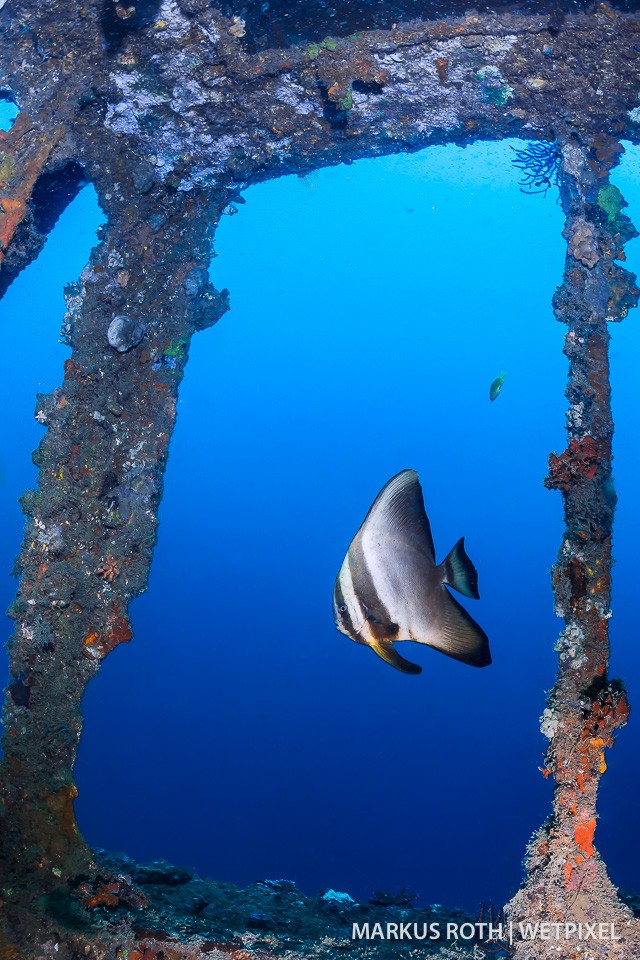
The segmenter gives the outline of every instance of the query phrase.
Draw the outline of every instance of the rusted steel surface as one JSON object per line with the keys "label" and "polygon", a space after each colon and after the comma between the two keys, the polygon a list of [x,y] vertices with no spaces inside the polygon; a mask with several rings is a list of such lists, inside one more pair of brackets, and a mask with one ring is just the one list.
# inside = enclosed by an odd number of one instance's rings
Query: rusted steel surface
{"label": "rusted steel surface", "polygon": [[[563,491],[565,530],[553,576],[556,611],[566,622],[556,647],[559,657],[558,676],[542,718],[542,731],[550,740],[543,774],[554,778],[553,816],[533,838],[528,851],[526,884],[509,906],[508,913],[513,922],[535,919],[581,923],[614,922],[622,942],[585,942],[592,957],[624,957],[640,952],[640,924],[620,902],[594,843],[597,824],[596,801],[599,781],[606,769],[606,750],[613,745],[615,733],[628,720],[629,708],[623,685],[608,677],[613,521],[616,499],[612,475],[613,424],[611,414],[607,323],[623,319],[639,299],[635,276],[619,265],[625,242],[638,234],[623,211],[626,203],[608,176],[623,150],[615,140],[604,135],[588,145],[562,144],[561,196],[566,217],[567,254],[563,281],[554,298],[555,315],[568,326],[564,351],[569,360],[567,430],[568,447],[561,455],[550,454],[547,487]],[[547,957],[548,943],[521,943],[514,956],[528,958]],[[576,944],[567,944],[557,956],[571,957]]]}
{"label": "rusted steel surface", "polygon": [[40,129],[31,121],[26,113],[20,113],[9,132],[0,131],[0,265],[3,260],[17,228],[29,211],[28,202],[37,179],[42,172],[53,148],[63,135],[63,127]]}
{"label": "rusted steel surface", "polygon": [[[226,299],[211,287],[206,271],[218,210],[194,194],[177,196],[172,210],[154,211],[151,203],[127,207],[113,217],[78,284],[68,289],[63,332],[74,351],[65,364],[63,385],[51,395],[39,395],[35,417],[49,429],[33,458],[40,469],[38,489],[22,497],[27,523],[20,561],[22,582],[11,612],[18,628],[11,644],[12,675],[6,707],[6,751],[3,792],[6,802],[18,801],[14,819],[25,809],[25,794],[40,793],[57,819],[70,819],[66,798],[74,791],[69,778],[79,732],[78,699],[67,696],[70,689],[81,689],[108,652],[131,637],[127,613],[128,602],[144,589],[154,542],[164,467],[175,416],[176,398],[193,331],[214,323],[226,308]],[[31,770],[34,755],[39,757],[37,770]]]}
{"label": "rusted steel surface", "polygon": [[9,131],[0,131],[0,296],[17,273],[40,252],[45,239],[36,228],[31,201],[34,186],[41,176],[54,148],[64,134],[64,128],[60,125],[52,125],[49,116],[44,127],[32,120],[26,112],[21,112]]}
{"label": "rusted steel surface", "polygon": [[[193,332],[215,322],[226,307],[226,297],[213,289],[206,277],[215,225],[224,206],[251,182],[363,157],[508,136],[555,141],[563,148],[562,187],[568,249],[564,282],[556,297],[555,312],[568,326],[566,349],[570,365],[567,451],[551,457],[548,485],[563,491],[567,529],[554,575],[555,602],[568,623],[559,641],[560,671],[543,723],[551,739],[546,769],[556,782],[553,820],[531,845],[526,886],[510,907],[514,917],[535,909],[556,919],[605,906],[627,921],[593,845],[596,791],[614,731],[627,717],[623,688],[607,679],[609,605],[613,495],[606,325],[636,303],[635,283],[616,262],[632,231],[607,178],[623,138],[639,141],[640,18],[603,4],[590,14],[476,14],[315,39],[280,48],[261,46],[239,16],[225,15],[202,0],[162,0],[144,4],[144,17],[130,4],[10,0],[0,10],[0,86],[11,91],[23,114],[0,144],[0,250],[9,279],[38,252],[45,229],[32,227],[35,189],[47,175],[53,183],[77,169],[94,184],[109,222],[78,283],[69,288],[62,334],[73,348],[59,390],[38,400],[36,416],[49,430],[34,457],[40,469],[38,489],[22,498],[27,521],[19,565],[22,579],[15,605],[0,797],[2,888],[13,891],[3,908],[14,935],[32,910],[41,940],[48,929],[47,897],[73,897],[83,910],[128,901],[136,907],[136,890],[125,880],[103,875],[78,833],[73,814],[73,767],[82,723],[80,703],[86,685],[111,649],[131,638],[128,603],[146,587],[178,390]],[[125,25],[113,35],[113,15]]]}
{"label": "rusted steel surface", "polygon": [[195,192],[177,195],[159,211],[149,196],[112,210],[111,220],[78,283],[68,289],[63,333],[73,350],[66,362],[62,386],[51,395],[38,396],[36,418],[49,429],[33,458],[40,468],[38,490],[29,492],[21,499],[27,520],[20,560],[20,589],[10,612],[17,628],[10,644],[11,674],[4,711],[5,732],[0,798],[2,883],[15,894],[21,890],[32,905],[45,893],[74,877],[72,889],[98,875],[92,856],[78,832],[71,803],[76,794],[72,772],[82,723],[80,709],[82,691],[109,651],[132,637],[127,611],[130,600],[145,589],[154,542],[168,446],[175,419],[177,395],[193,332],[215,322],[226,308],[226,297],[213,289],[207,275],[212,235],[220,211],[214,201]]}
{"label": "rusted steel surface", "polygon": [[103,25],[95,4],[71,3],[62,8],[58,0],[37,4],[13,0],[0,15],[0,80],[24,109],[65,127],[66,136],[51,163],[60,163],[65,155],[81,161],[93,182],[117,183],[119,158],[126,151],[128,168],[147,189],[188,191],[198,184],[242,186],[257,180],[365,156],[417,149],[435,143],[493,139],[510,135],[540,138],[562,129],[595,135],[605,129],[635,141],[639,135],[637,117],[640,20],[601,4],[597,14],[566,16],[561,31],[551,25],[548,15],[477,15],[360,33],[345,37],[319,36],[314,43],[252,52],[243,22],[195,0],[162,0],[148,24],[130,32],[115,51],[105,45]]}

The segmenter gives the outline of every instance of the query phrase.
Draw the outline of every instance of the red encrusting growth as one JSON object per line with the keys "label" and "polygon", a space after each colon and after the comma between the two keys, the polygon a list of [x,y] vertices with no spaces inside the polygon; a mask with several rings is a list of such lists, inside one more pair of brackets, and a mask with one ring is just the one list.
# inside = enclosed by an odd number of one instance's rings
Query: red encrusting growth
{"label": "red encrusting growth", "polygon": [[590,480],[594,478],[600,464],[607,461],[607,451],[600,448],[594,438],[587,435],[581,440],[574,439],[570,441],[568,449],[560,455],[553,453],[549,454],[549,475],[544,482],[549,489],[569,490],[573,480],[584,479]]}

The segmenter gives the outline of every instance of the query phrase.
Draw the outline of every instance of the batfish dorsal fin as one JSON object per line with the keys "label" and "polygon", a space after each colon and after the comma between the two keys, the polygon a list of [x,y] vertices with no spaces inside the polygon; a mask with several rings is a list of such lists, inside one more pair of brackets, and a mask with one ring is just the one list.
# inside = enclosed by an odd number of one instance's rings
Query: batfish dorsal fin
{"label": "batfish dorsal fin", "polygon": [[487,636],[482,629],[448,591],[445,587],[441,587],[441,605],[437,615],[435,626],[437,633],[426,641],[432,647],[455,659],[477,667],[484,667],[492,663]]}
{"label": "batfish dorsal fin", "polygon": [[468,597],[474,599],[479,599],[477,570],[464,549],[464,538],[461,538],[454,546],[441,565],[442,575],[442,582],[452,587]]}
{"label": "batfish dorsal fin", "polygon": [[401,540],[428,557],[435,565],[435,551],[429,521],[426,514],[421,487],[417,473],[413,470],[404,470],[387,482],[376,498],[367,515],[362,528],[370,527]]}
{"label": "batfish dorsal fin", "polygon": [[423,671],[421,667],[412,663],[401,656],[395,649],[391,642],[387,640],[377,640],[369,645],[379,657],[400,671],[409,674],[419,674]]}

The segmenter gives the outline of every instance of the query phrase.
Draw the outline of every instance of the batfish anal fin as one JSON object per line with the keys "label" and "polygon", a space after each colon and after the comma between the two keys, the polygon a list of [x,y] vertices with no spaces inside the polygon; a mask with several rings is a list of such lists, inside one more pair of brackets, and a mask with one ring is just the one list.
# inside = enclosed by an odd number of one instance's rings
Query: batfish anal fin
{"label": "batfish anal fin", "polygon": [[492,663],[487,635],[462,606],[448,591],[446,587],[442,587],[441,607],[438,612],[436,623],[437,635],[429,638],[425,643],[455,659],[476,667],[484,667]]}
{"label": "batfish anal fin", "polygon": [[454,546],[440,566],[442,573],[442,582],[450,586],[471,599],[479,599],[477,570],[464,549],[464,536]]}
{"label": "batfish anal fin", "polygon": [[386,662],[403,673],[416,675],[422,673],[422,668],[418,665],[412,663],[401,656],[395,649],[391,641],[387,640],[378,640],[369,644],[374,652]]}
{"label": "batfish anal fin", "polygon": [[435,563],[435,553],[430,524],[425,510],[422,490],[417,473],[413,470],[404,470],[387,482],[374,501],[361,528],[371,527],[387,536],[393,537],[412,546]]}

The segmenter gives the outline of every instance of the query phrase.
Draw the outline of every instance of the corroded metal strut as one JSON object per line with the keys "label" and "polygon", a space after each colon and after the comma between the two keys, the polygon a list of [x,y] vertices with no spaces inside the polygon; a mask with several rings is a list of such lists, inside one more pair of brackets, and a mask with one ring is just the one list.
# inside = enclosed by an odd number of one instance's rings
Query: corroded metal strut
{"label": "corroded metal strut", "polygon": [[72,347],[60,389],[38,397],[36,418],[49,429],[33,458],[40,469],[38,489],[21,498],[27,521],[21,557],[21,586],[10,613],[17,627],[10,644],[11,677],[3,715],[6,729],[0,789],[1,863],[3,884],[20,886],[31,873],[42,893],[70,877],[92,874],[92,856],[78,832],[73,811],[73,769],[82,723],[80,705],[83,690],[107,653],[132,637],[127,611],[130,601],[145,589],[156,534],[157,516],[169,440],[175,422],[177,393],[193,332],[214,323],[226,308],[226,298],[210,285],[207,269],[220,208],[208,196],[178,193],[172,206],[157,210],[150,199],[116,210],[79,283],[68,288],[63,334]]}
{"label": "corroded metal strut", "polygon": [[[608,677],[613,518],[616,500],[612,476],[613,421],[611,417],[607,322],[622,320],[639,299],[634,276],[615,261],[624,259],[623,245],[638,233],[622,210],[627,204],[608,176],[623,149],[616,141],[604,135],[586,146],[574,141],[562,142],[561,198],[566,217],[567,252],[563,282],[553,299],[556,318],[568,325],[564,351],[569,360],[567,429],[568,447],[561,455],[551,454],[546,485],[563,493],[565,531],[552,578],[557,612],[566,622],[556,647],[559,657],[558,676],[542,718],[542,731],[550,740],[543,774],[554,778],[553,815],[534,837],[528,849],[526,884],[507,908],[512,921],[536,920],[615,923],[622,942],[589,942],[590,956],[613,958],[640,945],[638,922],[619,901],[593,842],[597,824],[596,801],[599,781],[606,768],[605,751],[612,746],[615,732],[628,719],[629,709],[623,684]],[[516,956],[529,959],[547,956],[548,942],[520,943]],[[575,957],[577,935],[558,949],[554,942],[554,957]]]}

